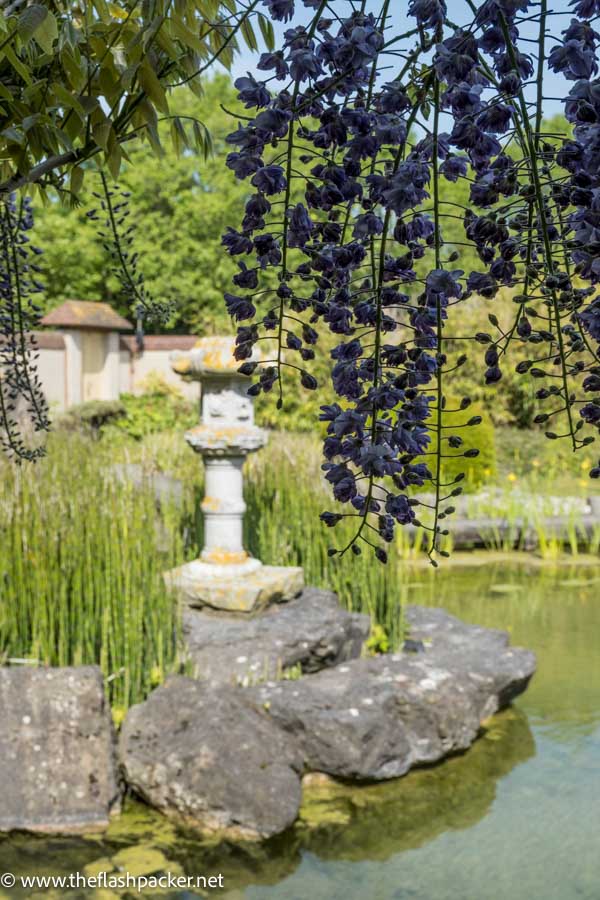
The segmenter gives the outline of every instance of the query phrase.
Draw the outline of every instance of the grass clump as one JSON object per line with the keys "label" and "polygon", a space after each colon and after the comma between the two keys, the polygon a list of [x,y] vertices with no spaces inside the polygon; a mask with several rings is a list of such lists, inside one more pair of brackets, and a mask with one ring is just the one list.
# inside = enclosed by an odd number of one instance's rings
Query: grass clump
{"label": "grass clump", "polygon": [[113,706],[123,709],[143,698],[176,665],[179,625],[175,608],[162,583],[162,572],[182,561],[184,554],[182,531],[183,510],[164,503],[158,508],[151,482],[134,484],[115,473],[111,455],[104,452],[101,443],[73,434],[53,436],[47,457],[34,466],[21,469],[0,461],[0,663],[23,660],[36,664],[60,666],[96,663],[102,666]]}

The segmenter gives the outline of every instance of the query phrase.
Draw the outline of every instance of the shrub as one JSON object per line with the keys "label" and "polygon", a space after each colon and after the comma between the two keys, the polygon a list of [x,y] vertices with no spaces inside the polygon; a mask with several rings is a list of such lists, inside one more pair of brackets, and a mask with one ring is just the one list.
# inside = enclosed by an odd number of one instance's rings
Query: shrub
{"label": "shrub", "polygon": [[58,418],[56,425],[59,430],[90,432],[95,437],[99,436],[103,427],[110,423],[114,423],[126,415],[125,405],[119,400],[92,400],[72,407]]}
{"label": "shrub", "polygon": [[150,393],[141,395],[123,394],[120,398],[125,411],[124,417],[112,422],[109,428],[104,432],[107,436],[124,435],[139,441],[149,434],[173,429],[178,430],[188,428],[197,423],[198,416],[193,404],[182,398],[178,398],[160,393]]}
{"label": "shrub", "polygon": [[[494,427],[489,416],[479,405],[474,403],[463,411],[457,411],[460,403],[455,397],[447,397],[447,411],[443,413],[444,436],[456,435],[462,438],[464,443],[459,449],[451,449],[445,440],[443,453],[452,454],[451,458],[444,459],[441,472],[443,482],[450,482],[461,473],[465,475],[463,484],[465,491],[474,491],[487,481],[493,479],[497,471],[495,436]],[[424,460],[430,464],[437,449],[437,438],[435,428],[437,421],[437,414],[433,412],[430,450]],[[468,427],[460,427],[475,416],[483,418],[480,424]],[[479,454],[472,458],[463,456],[464,451],[479,449]]]}

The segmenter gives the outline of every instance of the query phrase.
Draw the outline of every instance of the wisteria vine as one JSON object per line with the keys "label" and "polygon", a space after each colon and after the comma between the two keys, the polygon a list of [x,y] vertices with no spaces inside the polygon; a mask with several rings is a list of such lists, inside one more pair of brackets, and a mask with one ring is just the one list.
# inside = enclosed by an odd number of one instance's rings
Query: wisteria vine
{"label": "wisteria vine", "polygon": [[34,431],[48,431],[49,424],[47,404],[35,366],[37,345],[34,330],[40,319],[40,308],[33,299],[43,288],[39,280],[39,267],[35,260],[41,251],[30,243],[30,232],[33,226],[31,205],[27,197],[18,202],[13,195],[0,204],[0,424],[0,445],[10,458],[18,462],[25,459],[32,462],[44,454],[42,444],[32,444],[25,440],[18,413],[24,412]]}
{"label": "wisteria vine", "polygon": [[[491,332],[471,336],[485,348],[485,383],[497,384],[512,344],[528,345],[516,371],[541,381],[535,396],[549,405],[537,418],[548,438],[567,437],[575,451],[591,443],[600,424],[600,90],[598,59],[600,0],[571,0],[572,17],[560,40],[550,39],[552,11],[545,0],[486,0],[481,6],[467,0],[470,22],[455,25],[443,0],[409,0],[407,30],[399,35],[390,28],[390,0],[380,0],[376,11],[354,0],[261,0],[273,20],[286,23],[282,48],[262,55],[257,65],[264,81],[250,74],[236,80],[239,98],[249,112],[229,136],[228,168],[252,186],[242,222],[227,229],[222,244],[240,265],[225,304],[238,325],[236,353],[244,373],[256,376],[250,394],[276,389],[283,400],[283,368],[296,369],[305,389],[318,386],[309,369],[321,327],[340,337],[333,351],[332,387],[337,399],[322,408],[321,419],[327,423],[323,470],[340,508],[321,517],[332,528],[347,516],[357,519],[351,542],[329,553],[359,552],[366,542],[383,562],[396,525],[419,524],[429,532],[429,558],[436,566],[453,498],[461,492],[460,477],[443,482],[443,460],[449,456],[475,456],[458,432],[481,421],[468,413],[469,397],[461,400],[464,422],[448,421],[447,396],[453,373],[466,359],[447,329],[455,322],[460,334],[460,305],[474,294],[492,302],[501,286],[513,290],[514,322],[506,331],[490,312]],[[544,75],[548,68],[571,82],[564,104],[571,135],[543,134]],[[476,248],[480,264],[474,272],[460,269],[460,252],[444,245],[444,220],[461,216],[467,242]],[[443,181],[469,183],[469,208],[449,208],[441,197]],[[261,366],[252,358],[256,343],[276,339],[274,356]],[[413,490],[430,485],[435,501],[419,502]],[[269,268],[277,272],[278,286],[274,292],[262,278]],[[536,27],[537,39],[521,37],[524,24]],[[311,11],[309,24],[296,24],[304,6]],[[589,473],[600,477],[600,462]]]}

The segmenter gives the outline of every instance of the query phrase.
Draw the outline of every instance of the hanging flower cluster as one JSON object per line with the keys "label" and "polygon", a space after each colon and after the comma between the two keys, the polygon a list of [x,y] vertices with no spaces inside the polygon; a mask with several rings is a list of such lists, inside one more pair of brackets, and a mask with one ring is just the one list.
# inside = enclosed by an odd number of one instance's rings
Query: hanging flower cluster
{"label": "hanging flower cluster", "polygon": [[33,226],[33,217],[29,200],[16,201],[14,196],[10,196],[0,204],[0,423],[0,445],[11,458],[18,462],[24,459],[32,461],[44,454],[42,446],[31,446],[24,438],[17,415],[24,411],[35,432],[46,431],[49,427],[47,404],[35,366],[36,342],[33,330],[39,322],[41,309],[33,300],[34,295],[43,289],[38,279],[39,268],[34,260],[42,251],[30,244],[29,233]]}
{"label": "hanging flower cluster", "polygon": [[[597,60],[599,36],[589,21],[600,14],[598,0],[574,2],[574,17],[558,45],[547,48],[548,8],[525,0],[488,0],[476,8],[469,26],[452,26],[444,0],[411,0],[407,9],[416,26],[401,36],[389,32],[389,0],[375,13],[346,2],[303,0],[315,12],[309,26],[294,25],[294,0],[263,0],[273,19],[290,22],[280,51],[262,54],[258,66],[264,82],[249,75],[236,81],[240,99],[251,113],[229,137],[228,167],[253,187],[240,227],[229,227],[222,244],[240,263],[234,289],[224,296],[228,311],[238,323],[237,353],[243,373],[259,375],[249,393],[282,389],[282,367],[297,368],[304,388],[317,387],[308,369],[321,324],[340,337],[332,353],[334,402],[321,409],[327,428],[324,469],[336,500],[350,505],[349,511],[324,512],[321,518],[332,527],[349,514],[358,520],[349,547],[357,554],[365,541],[383,562],[396,524],[419,523],[431,533],[429,556],[435,565],[445,518],[454,508],[442,505],[462,491],[456,482],[442,483],[442,460],[451,455],[472,456],[457,431],[482,421],[466,414],[462,426],[447,425],[445,385],[466,357],[453,352],[444,330],[461,317],[454,308],[474,293],[492,301],[501,285],[514,290],[515,321],[506,332],[491,313],[492,332],[472,336],[485,347],[486,384],[502,379],[501,363],[513,341],[532,346],[516,370],[544,380],[536,396],[551,405],[536,421],[564,420],[564,432],[546,431],[549,439],[567,434],[575,451],[594,439],[582,433],[585,424],[600,426],[600,303],[595,286],[600,279],[600,85]],[[557,139],[542,134],[543,76],[546,65],[574,82],[564,106],[574,134]],[[475,247],[482,265],[467,273],[455,265],[459,254],[444,249],[444,218],[461,215],[467,241]],[[448,210],[441,196],[443,181],[469,180],[469,208]],[[256,341],[276,338],[277,349],[271,364],[258,370],[250,358]],[[533,53],[520,50],[520,23],[536,20],[540,34]],[[423,511],[409,488],[431,484],[436,500]],[[271,267],[279,274],[276,295],[261,286],[261,275]],[[536,100],[528,100],[527,82],[537,79]],[[416,260],[427,262],[427,276],[418,278]],[[400,47],[412,36],[416,43],[411,51]],[[590,398],[577,400],[577,383]],[[391,60],[393,77],[385,79]]]}

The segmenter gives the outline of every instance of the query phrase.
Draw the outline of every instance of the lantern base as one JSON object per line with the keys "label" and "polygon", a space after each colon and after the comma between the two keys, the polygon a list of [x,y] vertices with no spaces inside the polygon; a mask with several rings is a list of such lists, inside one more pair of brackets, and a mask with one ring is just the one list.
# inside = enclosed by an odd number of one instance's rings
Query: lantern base
{"label": "lantern base", "polygon": [[[251,614],[259,611],[272,603],[288,601],[299,594],[304,586],[303,568],[297,567],[263,566],[258,560],[250,559],[241,565],[217,565],[196,559],[164,574],[167,586],[178,594],[182,601],[192,607],[205,607],[225,613]],[[255,564],[250,570],[246,567],[251,563]]]}

